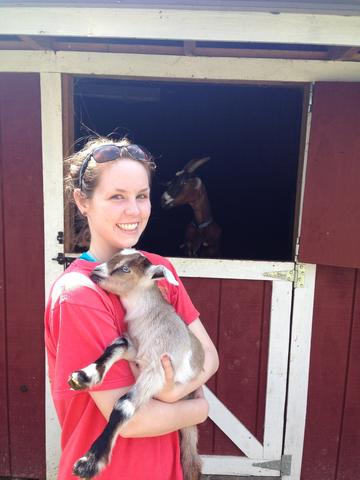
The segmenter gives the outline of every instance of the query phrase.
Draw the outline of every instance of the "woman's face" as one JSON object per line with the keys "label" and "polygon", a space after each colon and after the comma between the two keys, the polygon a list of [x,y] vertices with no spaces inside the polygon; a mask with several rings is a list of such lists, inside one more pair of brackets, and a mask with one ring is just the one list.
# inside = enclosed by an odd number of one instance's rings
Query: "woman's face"
{"label": "woman's face", "polygon": [[149,178],[145,167],[139,162],[129,159],[122,159],[115,162],[103,165],[98,184],[91,198],[84,200],[83,212],[87,217],[91,235],[90,251],[100,262],[108,259],[119,249],[132,247],[137,243],[147,224],[151,212]]}

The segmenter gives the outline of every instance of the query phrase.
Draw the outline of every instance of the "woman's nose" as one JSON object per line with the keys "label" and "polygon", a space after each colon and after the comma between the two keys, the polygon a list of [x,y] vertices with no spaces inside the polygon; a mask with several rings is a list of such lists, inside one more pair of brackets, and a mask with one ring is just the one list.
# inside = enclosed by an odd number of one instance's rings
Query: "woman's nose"
{"label": "woman's nose", "polygon": [[129,200],[126,206],[125,213],[129,215],[138,215],[140,211],[140,209],[136,199],[132,200]]}

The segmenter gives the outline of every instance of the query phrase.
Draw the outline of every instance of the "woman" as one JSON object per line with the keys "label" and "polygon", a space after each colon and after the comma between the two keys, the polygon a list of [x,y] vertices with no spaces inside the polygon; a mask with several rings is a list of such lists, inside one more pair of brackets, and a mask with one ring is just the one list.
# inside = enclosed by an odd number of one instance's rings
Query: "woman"
{"label": "woman", "polygon": [[[124,311],[118,297],[103,291],[87,277],[98,263],[106,261],[118,250],[135,246],[146,226],[150,215],[150,182],[154,165],[149,154],[144,149],[125,140],[115,142],[102,138],[90,142],[79,152],[70,157],[67,187],[81,215],[86,218],[90,232],[90,248],[59,277],[52,287],[45,314],[45,335],[52,394],[62,429],[61,445],[62,451],[58,476],[59,480],[73,480],[72,468],[75,461],[84,454],[106,425],[115,401],[126,392],[134,382],[137,367],[121,360],[112,367],[102,384],[84,392],[71,391],[67,384],[68,374],[89,364],[101,354],[105,347],[124,332]],[[160,285],[164,294],[203,345],[205,352],[205,367],[199,377],[185,385],[174,384],[171,363],[165,355],[162,360],[166,381],[164,389],[121,428],[109,465],[97,478],[104,480],[127,479],[182,480],[177,429],[202,422],[207,418],[208,406],[200,388],[218,368],[218,358],[214,345],[205,330],[182,284],[175,288],[163,280]],[[162,263],[172,270],[175,276],[179,280],[171,264],[164,258],[144,252],[152,263]],[[196,390],[197,394],[194,400],[181,400],[184,396]]]}

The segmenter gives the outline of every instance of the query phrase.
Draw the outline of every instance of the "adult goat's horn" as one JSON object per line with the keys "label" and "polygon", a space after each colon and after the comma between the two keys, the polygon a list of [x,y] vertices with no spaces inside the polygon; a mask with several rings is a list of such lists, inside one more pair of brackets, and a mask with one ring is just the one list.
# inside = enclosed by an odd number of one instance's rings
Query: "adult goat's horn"
{"label": "adult goat's horn", "polygon": [[210,160],[210,159],[209,155],[208,157],[204,157],[199,159],[195,159],[191,160],[188,164],[187,163],[183,170],[189,173],[192,173],[198,168],[205,163]]}

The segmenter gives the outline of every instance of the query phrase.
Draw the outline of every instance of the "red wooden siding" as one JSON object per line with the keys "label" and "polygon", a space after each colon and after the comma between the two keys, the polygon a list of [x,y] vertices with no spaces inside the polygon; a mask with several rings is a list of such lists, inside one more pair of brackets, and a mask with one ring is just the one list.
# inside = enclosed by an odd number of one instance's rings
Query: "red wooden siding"
{"label": "red wooden siding", "polygon": [[360,284],[359,270],[322,266],[317,269],[311,357],[308,403],[302,475],[302,480],[347,480],[359,478],[360,424]]}
{"label": "red wooden siding", "polygon": [[305,189],[299,260],[308,263],[350,267],[360,267],[360,173],[359,163],[360,141],[360,84],[328,83],[321,83],[315,85],[310,141]]}
{"label": "red wooden siding", "polygon": [[[210,380],[209,386],[218,397],[262,443],[265,406],[266,374],[268,350],[271,295],[271,282],[232,280],[204,279],[192,279],[188,278],[183,280],[195,304],[200,311],[202,321],[217,347],[220,358],[220,368],[214,379]],[[240,451],[210,419],[201,427],[200,436],[200,449],[202,453],[215,454],[241,455]]]}
{"label": "red wooden siding", "polygon": [[0,355],[1,394],[2,407],[0,411],[1,435],[1,451],[4,455],[5,463],[0,463],[0,475],[41,479],[45,476],[44,374],[43,319],[44,297],[43,210],[40,102],[40,83],[38,74],[0,74],[0,147],[2,219],[4,227],[1,241],[1,275],[5,287],[0,294],[2,302],[1,310],[4,314],[0,322],[2,347],[5,341],[8,348],[2,348]]}
{"label": "red wooden siding", "polygon": [[[0,421],[1,425],[0,432],[0,475],[10,475],[9,431],[8,406],[7,370],[7,357],[6,334],[6,328],[5,315],[6,311],[5,298],[5,272],[4,257],[5,255],[3,237],[0,240]],[[1,236],[4,231],[2,181],[3,177],[1,157],[0,155],[0,228]],[[0,104],[0,116],[1,114],[1,102]]]}

